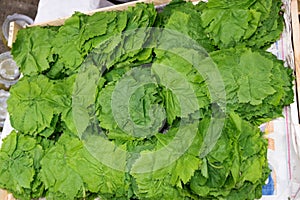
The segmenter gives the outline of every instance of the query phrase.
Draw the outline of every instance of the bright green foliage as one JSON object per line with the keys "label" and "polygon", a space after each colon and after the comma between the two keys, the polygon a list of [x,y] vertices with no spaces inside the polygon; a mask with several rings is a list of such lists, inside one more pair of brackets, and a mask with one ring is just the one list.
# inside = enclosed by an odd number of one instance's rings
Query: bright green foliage
{"label": "bright green foliage", "polygon": [[278,60],[270,53],[263,51],[253,51],[249,49],[239,48],[216,51],[210,54],[212,58],[217,65],[220,72],[223,78],[226,90],[226,97],[227,109],[236,111],[245,119],[257,125],[275,118],[282,116],[282,107],[291,104],[293,101],[293,83],[293,71],[290,69],[283,66],[283,62]]}
{"label": "bright green foliage", "polygon": [[50,80],[46,77],[42,75],[37,75],[30,77],[26,76],[14,87],[10,90],[11,96],[8,101],[8,109],[11,114],[11,123],[13,127],[22,132],[32,134],[36,134],[41,132],[48,128],[54,127],[57,121],[54,116],[56,114],[54,108],[51,104],[51,92],[53,89],[53,85]]}
{"label": "bright green foliage", "polygon": [[51,67],[51,62],[52,62],[50,57],[52,48],[51,42],[55,36],[57,28],[52,28],[46,29],[39,27],[33,27],[31,28],[22,30],[14,43],[14,46],[20,46],[17,48],[13,48],[11,53],[14,55],[14,59],[20,68],[20,69],[24,75],[33,74],[37,74],[47,70]]}
{"label": "bright green foliage", "polygon": [[61,136],[56,145],[49,149],[47,153],[41,161],[41,180],[45,183],[45,187],[49,190],[46,194],[46,198],[55,199],[62,199],[87,198],[94,196],[98,192],[103,195],[108,195],[112,197],[122,195],[126,192],[125,173],[111,169],[102,164],[93,157],[84,147],[82,142],[77,138],[66,135]]}
{"label": "bright green foliage", "polygon": [[256,48],[266,48],[268,47],[277,40],[282,32],[284,24],[283,21],[283,16],[281,8],[282,2],[281,0],[271,0],[273,1],[258,0],[257,2],[250,7],[250,9],[253,9],[261,13],[261,19],[256,32],[251,36],[247,42],[246,42],[248,46]]}
{"label": "bright green foliage", "polygon": [[41,167],[40,162],[44,155],[47,149],[52,146],[52,141],[47,141],[39,137],[32,137],[17,133],[14,130],[10,135],[5,138],[2,145],[0,155],[0,187],[9,189],[9,191],[13,193],[16,198],[25,199],[29,200],[33,198],[37,198],[43,196],[45,187],[44,183],[41,181],[39,172]]}
{"label": "bright green foliage", "polygon": [[216,49],[212,44],[207,34],[204,33],[204,28],[200,25],[202,20],[201,21],[201,16],[203,12],[201,5],[204,5],[201,1],[197,7],[192,4],[192,2],[187,2],[180,0],[173,1],[164,8],[163,12],[159,13],[157,18],[157,22],[156,26],[171,30],[177,31],[193,39],[208,52],[212,51]]}
{"label": "bright green foliage", "polygon": [[233,0],[227,1],[211,0],[204,6],[202,16],[201,14],[202,25],[205,29],[204,33],[208,34],[214,45],[221,49],[237,46],[246,46],[259,49],[260,48],[267,48],[280,37],[280,34],[283,29],[283,18],[280,12],[282,2],[279,0],[254,0],[240,1],[238,2]]}
{"label": "bright green foliage", "polygon": [[262,186],[270,172],[267,161],[267,141],[257,127],[262,123],[281,116],[282,109],[293,101],[292,70],[284,67],[283,63],[270,53],[262,50],[278,39],[283,26],[279,0],[211,0],[207,3],[202,2],[197,5],[180,0],[175,0],[158,13],[152,4],[139,4],[124,11],[102,12],[90,16],[77,12],[60,27],[32,27],[20,30],[12,49],[12,53],[24,76],[11,88],[8,109],[14,131],[4,140],[0,152],[0,187],[8,190],[21,200],[43,197],[56,200],[79,199],[147,199],[152,200],[159,199],[260,199]]}
{"label": "bright green foliage", "polygon": [[72,124],[72,98],[73,86],[76,76],[71,76],[62,80],[53,81],[43,75],[34,75],[32,76],[26,76],[21,79],[19,84],[15,85],[10,91],[11,97],[8,101],[8,109],[11,114],[10,117],[11,123],[14,128],[24,133],[32,135],[42,135],[48,138],[54,131],[60,117],[61,119],[70,130],[74,131],[74,127]]}
{"label": "bright green foliage", "polygon": [[[108,52],[114,51],[115,57],[123,56],[119,58],[122,62],[131,63],[139,61],[143,58],[147,60],[151,56],[151,51],[144,50],[140,53],[143,42],[138,42],[123,38],[119,39],[124,31],[128,31],[132,36],[136,28],[142,28],[151,27],[154,23],[156,12],[153,5],[139,4],[135,7],[132,7],[123,12],[98,12],[91,16],[85,15],[81,13],[77,13],[65,21],[65,25],[57,28],[46,28],[36,27],[23,30],[18,34],[18,38],[14,45],[12,52],[17,63],[21,67],[20,70],[25,75],[41,73],[52,79],[56,79],[76,73],[79,67],[83,62],[88,54],[97,46],[101,52],[104,48]],[[144,41],[148,36],[142,31],[138,31],[141,36],[141,41]],[[129,49],[135,49],[135,51],[123,55]],[[110,58],[107,54],[103,54],[99,59],[100,60],[104,57]],[[142,54],[140,59],[136,60],[136,54]],[[23,46],[18,49],[17,46]]]}
{"label": "bright green foliage", "polygon": [[[214,148],[202,161],[202,165],[192,178],[190,185],[192,191],[202,197],[210,199],[220,199],[224,198],[229,199],[241,199],[256,199],[261,197],[261,188],[269,172],[266,156],[267,150],[267,141],[262,138],[262,134],[259,129],[254,127],[249,123],[241,119],[237,114],[231,113],[226,120],[222,135]],[[205,130],[207,127],[208,119],[205,119],[200,122],[200,134],[205,134]]]}

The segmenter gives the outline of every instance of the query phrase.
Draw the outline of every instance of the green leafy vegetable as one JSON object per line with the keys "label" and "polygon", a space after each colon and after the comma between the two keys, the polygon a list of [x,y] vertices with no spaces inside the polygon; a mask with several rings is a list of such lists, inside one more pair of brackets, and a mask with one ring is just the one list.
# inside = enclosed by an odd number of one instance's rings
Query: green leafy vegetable
{"label": "green leafy vegetable", "polygon": [[[237,114],[231,113],[226,122],[221,137],[218,141],[215,147],[207,156],[203,161],[203,165],[195,174],[192,178],[190,185],[192,191],[198,194],[202,197],[210,199],[219,199],[225,196],[229,199],[235,199],[239,194],[238,198],[243,197],[246,199],[256,199],[261,197],[261,188],[264,181],[267,177],[269,171],[266,157],[267,149],[266,140],[262,139],[262,135],[258,128],[253,127],[251,124],[241,119]],[[207,118],[200,123],[200,132],[206,129]],[[250,195],[249,191],[253,191]]]}
{"label": "green leafy vegetable", "polygon": [[201,16],[203,13],[202,7],[200,6],[204,4],[200,2],[197,7],[192,4],[192,2],[187,2],[180,0],[176,0],[178,1],[173,1],[164,8],[163,12],[159,13],[156,22],[158,23],[155,25],[163,28],[177,31],[193,39],[200,45],[205,48],[208,52],[212,51],[216,49],[211,42],[208,36],[204,31],[204,27],[201,26]]}
{"label": "green leafy vegetable", "polygon": [[[51,42],[55,37],[57,28],[51,28],[47,29],[39,27],[33,27],[30,29],[26,29],[22,30],[15,41],[14,46],[18,46],[21,48],[12,48],[12,54],[14,55],[14,59],[20,68],[20,69],[24,75],[35,74],[41,73],[47,70],[51,67],[51,60],[50,55],[52,48]],[[43,35],[43,37],[40,36]]]}
{"label": "green leafy vegetable", "polygon": [[273,55],[262,50],[278,39],[283,26],[279,0],[225,0],[211,0],[207,3],[201,2],[196,5],[180,0],[174,0],[159,12],[150,4],[139,4],[124,11],[101,12],[90,15],[76,13],[60,27],[32,27],[20,30],[12,49],[12,53],[24,76],[11,88],[8,109],[14,131],[4,140],[0,152],[0,187],[12,192],[18,199],[32,199],[42,197],[49,199],[124,199],[257,199],[262,196],[262,188],[270,171],[267,162],[267,142],[258,128],[260,124],[281,116],[282,109],[293,101],[293,72]]}
{"label": "green leafy vegetable", "polygon": [[202,22],[201,23],[205,30],[204,32],[209,35],[214,45],[218,46],[220,49],[233,47],[236,46],[246,46],[254,48],[267,48],[278,39],[283,28],[283,19],[279,12],[280,12],[282,2],[279,0],[256,0],[242,1],[238,3],[235,1],[227,1],[211,0],[206,4],[201,17]]}
{"label": "green leafy vegetable", "polygon": [[[36,75],[32,76],[27,76],[23,77],[19,84],[15,85],[10,91],[12,97],[8,101],[9,106],[8,107],[9,112],[14,113],[10,117],[12,126],[23,133],[34,135],[39,134],[48,137],[54,132],[58,122],[58,118],[61,118],[62,120],[70,130],[74,131],[74,126],[72,126],[72,98],[73,86],[76,76],[72,76],[62,80],[53,81],[43,75]],[[20,107],[13,106],[18,104]]]}
{"label": "green leafy vegetable", "polygon": [[41,181],[39,172],[41,166],[40,162],[44,155],[46,150],[52,146],[52,142],[43,139],[39,137],[32,137],[17,133],[14,130],[8,137],[4,139],[1,149],[0,158],[0,184],[1,188],[5,188],[9,189],[13,193],[16,198],[25,199],[29,200],[33,198],[38,198],[44,195],[44,191],[45,187],[44,183]]}
{"label": "green leafy vegetable", "polygon": [[[54,109],[51,104],[51,92],[48,92],[53,89],[53,85],[49,79],[42,75],[38,75],[40,76],[25,77],[12,89],[10,90],[11,96],[7,103],[11,105],[8,109],[10,113],[14,113],[11,116],[11,123],[16,129],[25,133],[36,134],[41,132],[48,128],[55,126],[55,121],[54,115],[56,114]],[[15,105],[19,105],[21,107],[16,107]],[[54,124],[52,123],[54,119]]]}
{"label": "green leafy vegetable", "polygon": [[125,173],[116,171],[109,168],[102,164],[93,157],[90,154],[84,147],[82,142],[77,138],[71,137],[67,135],[63,135],[56,144],[56,145],[49,149],[47,153],[41,161],[41,179],[45,184],[46,189],[48,189],[46,196],[51,199],[64,199],[85,198],[89,198],[95,196],[95,194],[99,192],[103,195],[118,196],[121,192],[126,193]]}
{"label": "green leafy vegetable", "polygon": [[293,101],[293,87],[292,83],[293,79],[293,73],[291,69],[284,67],[283,62],[276,59],[277,58],[268,52],[260,51],[251,51],[250,49],[240,48],[216,51],[210,54],[212,58],[217,65],[223,78],[226,90],[227,109],[232,109],[240,114],[244,118],[258,125],[269,120],[282,116],[282,107],[291,104]]}

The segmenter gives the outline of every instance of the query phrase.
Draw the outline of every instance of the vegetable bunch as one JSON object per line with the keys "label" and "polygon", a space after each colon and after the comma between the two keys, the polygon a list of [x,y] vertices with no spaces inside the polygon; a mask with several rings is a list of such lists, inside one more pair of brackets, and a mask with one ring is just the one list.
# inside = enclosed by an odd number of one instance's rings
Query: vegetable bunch
{"label": "vegetable bunch", "polygon": [[262,187],[270,172],[267,160],[267,141],[257,126],[282,115],[282,108],[293,102],[292,70],[284,67],[283,62],[260,48],[266,48],[279,37],[283,24],[278,0],[256,0],[230,1],[213,0],[195,5],[188,2],[176,0],[159,12],[150,4],[139,4],[124,11],[102,12],[90,16],[77,12],[60,27],[31,27],[20,31],[12,49],[12,53],[24,76],[18,83],[11,88],[8,103],[11,123],[15,130],[4,140],[0,152],[0,187],[8,190],[20,199],[30,199],[42,197],[49,199],[118,199],[255,199],[262,197]]}

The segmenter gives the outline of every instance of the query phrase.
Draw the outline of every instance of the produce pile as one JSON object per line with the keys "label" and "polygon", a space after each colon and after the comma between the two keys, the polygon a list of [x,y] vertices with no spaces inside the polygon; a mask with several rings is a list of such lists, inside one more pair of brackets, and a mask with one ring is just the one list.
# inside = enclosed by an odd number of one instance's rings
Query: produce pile
{"label": "produce pile", "polygon": [[8,189],[18,199],[33,199],[43,197],[56,200],[89,199],[179,199],[259,199],[262,194],[262,187],[270,172],[267,160],[267,141],[258,127],[263,123],[282,116],[282,109],[293,102],[293,71],[285,67],[283,62],[265,50],[280,37],[283,27],[283,20],[280,0],[211,0],[207,3],[201,2],[196,5],[180,0],[174,0],[161,11],[157,11],[152,4],[139,4],[124,11],[101,12],[90,15],[76,13],[61,26],[33,27],[20,30],[12,49],[12,54],[24,76],[11,88],[8,106],[11,123],[15,130],[4,139],[0,152],[0,188]]}

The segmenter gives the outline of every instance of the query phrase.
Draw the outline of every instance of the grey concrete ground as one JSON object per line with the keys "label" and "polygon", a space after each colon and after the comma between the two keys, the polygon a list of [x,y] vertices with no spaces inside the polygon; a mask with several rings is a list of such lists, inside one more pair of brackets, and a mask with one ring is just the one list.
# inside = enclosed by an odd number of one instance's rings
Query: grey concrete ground
{"label": "grey concrete ground", "polygon": [[7,51],[8,49],[3,43],[2,37],[3,39],[2,32],[2,25],[7,16],[15,13],[22,14],[26,15],[32,18],[34,18],[36,14],[38,4],[39,0],[0,0],[0,24],[1,30],[0,49],[0,53]]}

